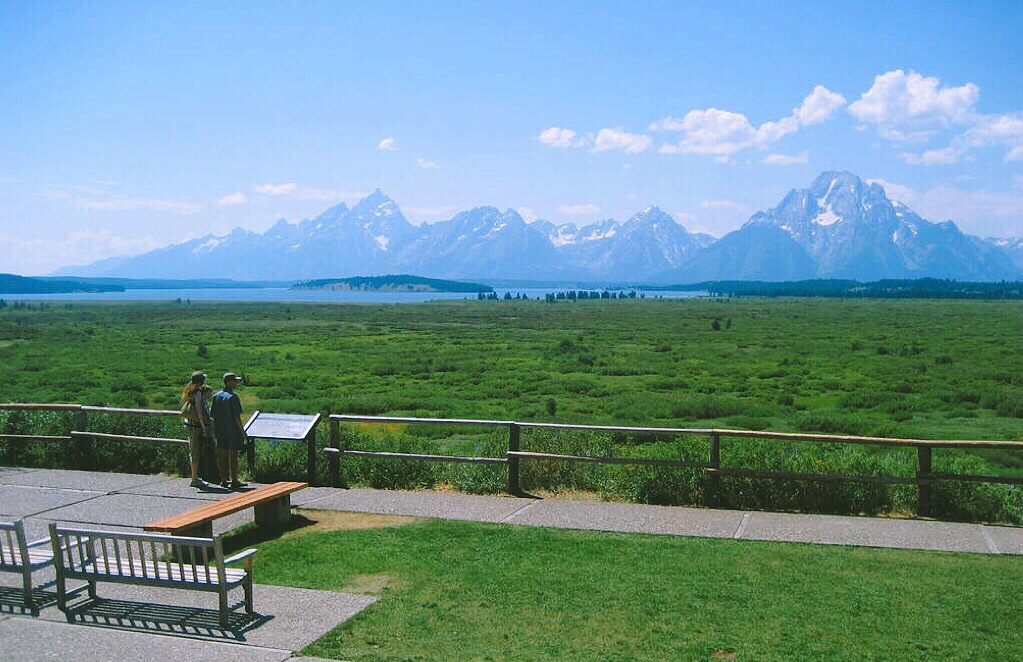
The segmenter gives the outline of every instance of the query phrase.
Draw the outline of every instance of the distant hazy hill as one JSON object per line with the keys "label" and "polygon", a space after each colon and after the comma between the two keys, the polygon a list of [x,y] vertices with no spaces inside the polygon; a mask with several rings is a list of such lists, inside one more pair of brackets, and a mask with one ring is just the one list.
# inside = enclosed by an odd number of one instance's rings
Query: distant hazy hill
{"label": "distant hazy hill", "polygon": [[26,277],[9,274],[0,274],[0,294],[46,294],[84,292],[108,292],[125,291],[123,286],[112,284],[91,283],[76,279],[59,279]]}
{"label": "distant hazy hill", "polygon": [[394,292],[439,292],[466,293],[493,292],[493,287],[472,283],[427,278],[409,275],[388,275],[375,277],[360,277],[310,280],[297,283],[291,289],[344,290]]}
{"label": "distant hazy hill", "polygon": [[292,223],[282,219],[263,234],[237,229],[224,236],[208,236],[136,256],[112,258],[86,266],[63,268],[58,275],[175,279],[200,273],[211,278],[291,280],[412,273],[435,279],[685,283],[713,280],[757,280],[774,281],[825,278],[866,280],[936,278],[981,281],[1013,280],[1023,276],[1023,246],[1019,241],[983,239],[963,234],[951,220],[938,223],[925,220],[901,203],[889,199],[883,187],[846,172],[824,172],[806,189],[792,190],[776,207],[754,214],[743,227],[719,240],[689,231],[657,207],[647,207],[623,223],[609,219],[580,227],[543,221],[527,222],[515,210],[480,207],[459,213],[447,221],[413,226],[393,201],[378,190],[352,207],[340,203],[314,218]]}

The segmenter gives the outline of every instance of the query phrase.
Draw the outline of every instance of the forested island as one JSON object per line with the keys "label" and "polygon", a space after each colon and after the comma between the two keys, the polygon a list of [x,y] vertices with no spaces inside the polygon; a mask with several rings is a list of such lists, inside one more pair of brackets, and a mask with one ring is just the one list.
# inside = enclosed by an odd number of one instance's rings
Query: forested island
{"label": "forested island", "polygon": [[1023,282],[1013,281],[985,282],[971,282],[931,278],[911,280],[888,279],[865,283],[856,280],[824,279],[782,282],[748,281],[709,281],[693,284],[642,288],[648,291],[706,291],[712,296],[807,297],[849,298],[994,299],[1023,299]]}
{"label": "forested island", "polygon": [[124,292],[125,286],[111,283],[85,282],[73,279],[56,279],[27,277],[10,274],[0,274],[0,294],[47,294],[89,292]]}
{"label": "forested island", "polygon": [[292,289],[304,289],[352,291],[402,292],[490,293],[494,291],[491,286],[473,283],[427,278],[409,275],[387,275],[374,277],[357,277],[330,279],[321,279],[304,281],[293,284]]}

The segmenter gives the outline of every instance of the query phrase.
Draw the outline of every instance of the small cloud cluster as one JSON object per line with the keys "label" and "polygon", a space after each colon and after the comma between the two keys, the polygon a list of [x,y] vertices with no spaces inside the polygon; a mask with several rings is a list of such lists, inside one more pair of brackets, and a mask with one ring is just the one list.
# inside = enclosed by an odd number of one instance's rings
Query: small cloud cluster
{"label": "small cloud cluster", "polygon": [[577,148],[588,147],[590,151],[596,153],[617,150],[633,154],[642,152],[651,146],[652,142],[649,136],[631,133],[621,128],[602,128],[595,134],[590,134],[580,138],[574,130],[553,126],[540,133],[537,139],[542,143],[552,147],[561,148]]}
{"label": "small cloud cluster", "polygon": [[[768,150],[778,142],[804,128],[831,120],[844,106],[862,130],[873,127],[882,139],[899,146],[922,145],[944,133],[954,132],[946,145],[916,152],[902,151],[901,158],[908,163],[919,165],[954,164],[975,149],[996,147],[1005,150],[1004,161],[1023,161],[1023,113],[983,114],[975,109],[981,91],[976,84],[969,82],[959,86],[943,86],[939,79],[897,69],[876,76],[870,88],[849,105],[844,96],[818,84],[788,116],[756,125],[743,113],[717,108],[693,109],[681,116],[668,116],[651,123],[647,131],[682,134],[678,140],[662,144],[657,151],[662,154],[699,154],[713,157],[716,162],[728,163],[737,153],[752,149]],[[620,128],[607,128],[582,136],[572,129],[552,125],[539,134],[540,143],[559,148],[588,148],[592,152],[620,151],[634,155],[646,151],[654,142],[649,135],[632,133]],[[784,166],[809,163],[809,150],[796,154],[770,153],[761,160],[763,164]]]}
{"label": "small cloud cluster", "polygon": [[398,150],[396,139],[392,137],[384,137],[378,144],[378,150],[383,151],[396,151]]}
{"label": "small cloud cluster", "polygon": [[752,148],[765,149],[785,136],[795,133],[803,127],[824,122],[847,102],[843,96],[818,85],[789,116],[754,126],[744,114],[713,108],[689,111],[683,118],[666,117],[650,125],[650,131],[676,131],[682,133],[682,138],[676,143],[668,143],[661,146],[658,151],[664,154],[694,153],[728,157],[740,151]]}
{"label": "small cloud cluster", "polygon": [[858,101],[850,105],[849,110],[861,123],[861,127],[874,126],[881,137],[896,145],[922,144],[929,141],[946,131],[954,131],[946,146],[918,152],[904,152],[900,155],[908,163],[916,165],[937,165],[957,163],[972,150],[993,147],[1005,149],[1005,162],[1023,160],[1023,113],[983,114],[974,108],[980,97],[980,88],[972,82],[956,87],[942,87],[941,80],[911,71],[895,70],[876,77],[872,86]]}

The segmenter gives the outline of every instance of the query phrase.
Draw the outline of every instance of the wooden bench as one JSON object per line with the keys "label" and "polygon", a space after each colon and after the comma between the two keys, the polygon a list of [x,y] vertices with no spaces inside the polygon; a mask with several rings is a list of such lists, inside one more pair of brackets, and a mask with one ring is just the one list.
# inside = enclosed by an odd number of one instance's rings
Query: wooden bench
{"label": "wooden bench", "polygon": [[23,520],[12,522],[0,522],[0,571],[19,573],[23,579],[23,593],[25,604],[34,616],[39,616],[39,608],[32,596],[32,572],[52,564],[54,560],[49,537],[27,543]]}
{"label": "wooden bench", "polygon": [[[73,614],[67,608],[67,580],[80,580],[88,582],[88,595],[96,599],[96,582],[110,582],[214,592],[219,596],[220,626],[228,628],[228,591],[240,585],[244,591],[246,613],[253,613],[252,588],[252,558],[257,549],[249,549],[224,559],[220,537],[204,538],[115,532],[70,528],[50,523],[50,537],[55,559],[58,607],[65,613],[69,622],[73,621]],[[244,561],[244,569],[229,568],[225,566]]]}
{"label": "wooden bench", "polygon": [[286,524],[291,516],[290,494],[306,487],[309,483],[299,482],[278,482],[273,484],[267,485],[214,502],[144,525],[143,529],[147,531],[165,532],[177,535],[211,537],[213,520],[251,507],[255,510],[255,522],[259,527],[277,528]]}

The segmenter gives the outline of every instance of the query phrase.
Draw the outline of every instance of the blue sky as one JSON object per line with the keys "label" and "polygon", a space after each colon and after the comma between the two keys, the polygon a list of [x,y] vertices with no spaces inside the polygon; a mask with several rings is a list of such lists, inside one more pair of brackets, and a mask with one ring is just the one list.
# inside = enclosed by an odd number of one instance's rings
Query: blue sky
{"label": "blue sky", "polygon": [[932,221],[952,219],[967,233],[989,236],[1023,236],[1023,2],[551,2],[318,2],[314,3],[10,2],[0,4],[0,272],[33,274],[242,227],[261,232],[282,217],[296,221],[379,188],[396,200],[413,223],[444,221],[458,211],[480,205],[517,208],[525,217],[583,224],[611,217],[622,220],[653,203],[691,230],[723,235],[825,170],[847,170],[884,184],[890,194]]}

